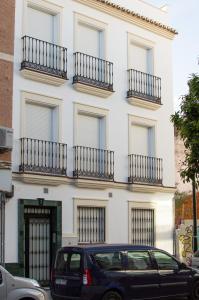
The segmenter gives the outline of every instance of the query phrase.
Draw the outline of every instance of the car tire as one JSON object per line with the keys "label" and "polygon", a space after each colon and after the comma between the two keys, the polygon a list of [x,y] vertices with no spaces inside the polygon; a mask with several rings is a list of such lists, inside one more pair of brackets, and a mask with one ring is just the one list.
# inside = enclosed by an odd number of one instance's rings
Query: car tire
{"label": "car tire", "polygon": [[108,292],[103,296],[102,300],[122,300],[122,298],[120,294],[118,292],[114,291],[110,291]]}
{"label": "car tire", "polygon": [[190,296],[189,297],[190,300],[199,300],[199,281],[198,281],[196,282],[195,282],[192,288],[192,291]]}

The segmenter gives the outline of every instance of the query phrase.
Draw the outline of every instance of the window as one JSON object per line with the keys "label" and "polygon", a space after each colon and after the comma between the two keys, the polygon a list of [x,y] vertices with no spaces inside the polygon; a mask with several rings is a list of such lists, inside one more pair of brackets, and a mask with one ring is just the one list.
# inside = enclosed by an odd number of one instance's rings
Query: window
{"label": "window", "polygon": [[128,270],[145,270],[152,269],[152,267],[150,259],[148,252],[141,251],[143,252],[137,251],[130,251],[127,253],[128,259]]}
{"label": "window", "polygon": [[81,269],[81,255],[78,253],[71,253],[59,252],[59,253],[56,260],[56,265],[55,269],[56,271],[56,275],[64,275],[67,273],[80,273]]}
{"label": "window", "polygon": [[154,230],[154,210],[152,209],[132,208],[131,211],[131,243],[135,245],[137,244],[140,245],[149,245],[154,246],[155,237]]}
{"label": "window", "polygon": [[105,242],[105,208],[103,207],[83,207],[79,206],[77,209],[77,229],[79,241],[79,243],[101,243]]}
{"label": "window", "polygon": [[91,255],[91,257],[100,269],[109,271],[118,270],[122,270],[123,256],[124,255],[120,252],[111,252],[109,253],[96,253]]}
{"label": "window", "polygon": [[[105,58],[105,35],[106,27],[107,25],[103,23],[79,14],[75,14],[75,48],[74,46],[75,50],[76,51],[90,55],[97,58]],[[83,37],[87,37],[86,39]]]}
{"label": "window", "polygon": [[155,258],[158,266],[159,270],[174,270],[179,268],[178,263],[170,256],[162,252],[154,251],[156,252],[153,252]]}

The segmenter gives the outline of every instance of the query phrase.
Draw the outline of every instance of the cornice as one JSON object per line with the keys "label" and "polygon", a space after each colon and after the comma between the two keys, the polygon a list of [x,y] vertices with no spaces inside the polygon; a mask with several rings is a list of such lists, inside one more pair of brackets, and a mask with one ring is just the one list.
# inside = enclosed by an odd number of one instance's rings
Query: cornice
{"label": "cornice", "polygon": [[174,187],[161,186],[157,186],[142,184],[130,184],[125,182],[107,181],[98,180],[92,179],[77,178],[57,176],[53,176],[41,174],[27,173],[18,173],[13,172],[12,175],[13,180],[21,181],[26,184],[48,185],[51,186],[68,185],[73,185],[79,188],[97,189],[102,190],[110,189],[111,188],[116,189],[129,190],[130,192],[147,193],[154,193],[158,192],[163,193],[174,193],[177,189]]}
{"label": "cornice", "polygon": [[96,9],[97,9],[110,15],[128,22],[133,23],[133,24],[145,29],[153,32],[159,35],[161,35],[169,39],[173,39],[176,34],[178,34],[178,32],[173,28],[154,20],[139,14],[126,8],[106,0],[73,0],[75,1]]}

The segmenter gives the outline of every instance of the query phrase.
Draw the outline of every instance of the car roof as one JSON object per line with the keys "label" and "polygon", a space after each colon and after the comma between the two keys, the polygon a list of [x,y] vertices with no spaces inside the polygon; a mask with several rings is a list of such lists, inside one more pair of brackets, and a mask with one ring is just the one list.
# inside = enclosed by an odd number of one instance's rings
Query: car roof
{"label": "car roof", "polygon": [[141,251],[147,250],[145,251],[152,250],[159,250],[156,248],[151,246],[143,245],[139,245],[121,244],[86,244],[88,245],[83,245],[71,246],[63,247],[58,250],[62,251],[66,251],[70,250],[75,251],[83,251],[87,252],[94,251],[100,251],[120,250],[135,250],[133,251],[139,250],[143,250]]}

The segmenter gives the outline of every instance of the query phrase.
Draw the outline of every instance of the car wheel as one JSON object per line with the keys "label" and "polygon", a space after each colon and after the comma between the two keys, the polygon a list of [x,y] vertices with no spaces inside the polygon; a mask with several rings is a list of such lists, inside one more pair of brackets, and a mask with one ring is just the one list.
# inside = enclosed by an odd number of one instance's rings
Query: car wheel
{"label": "car wheel", "polygon": [[199,300],[199,282],[197,282],[193,285],[191,295],[189,298],[191,300]]}
{"label": "car wheel", "polygon": [[120,294],[118,292],[114,291],[110,291],[108,292],[103,296],[102,300],[122,300],[122,298]]}

